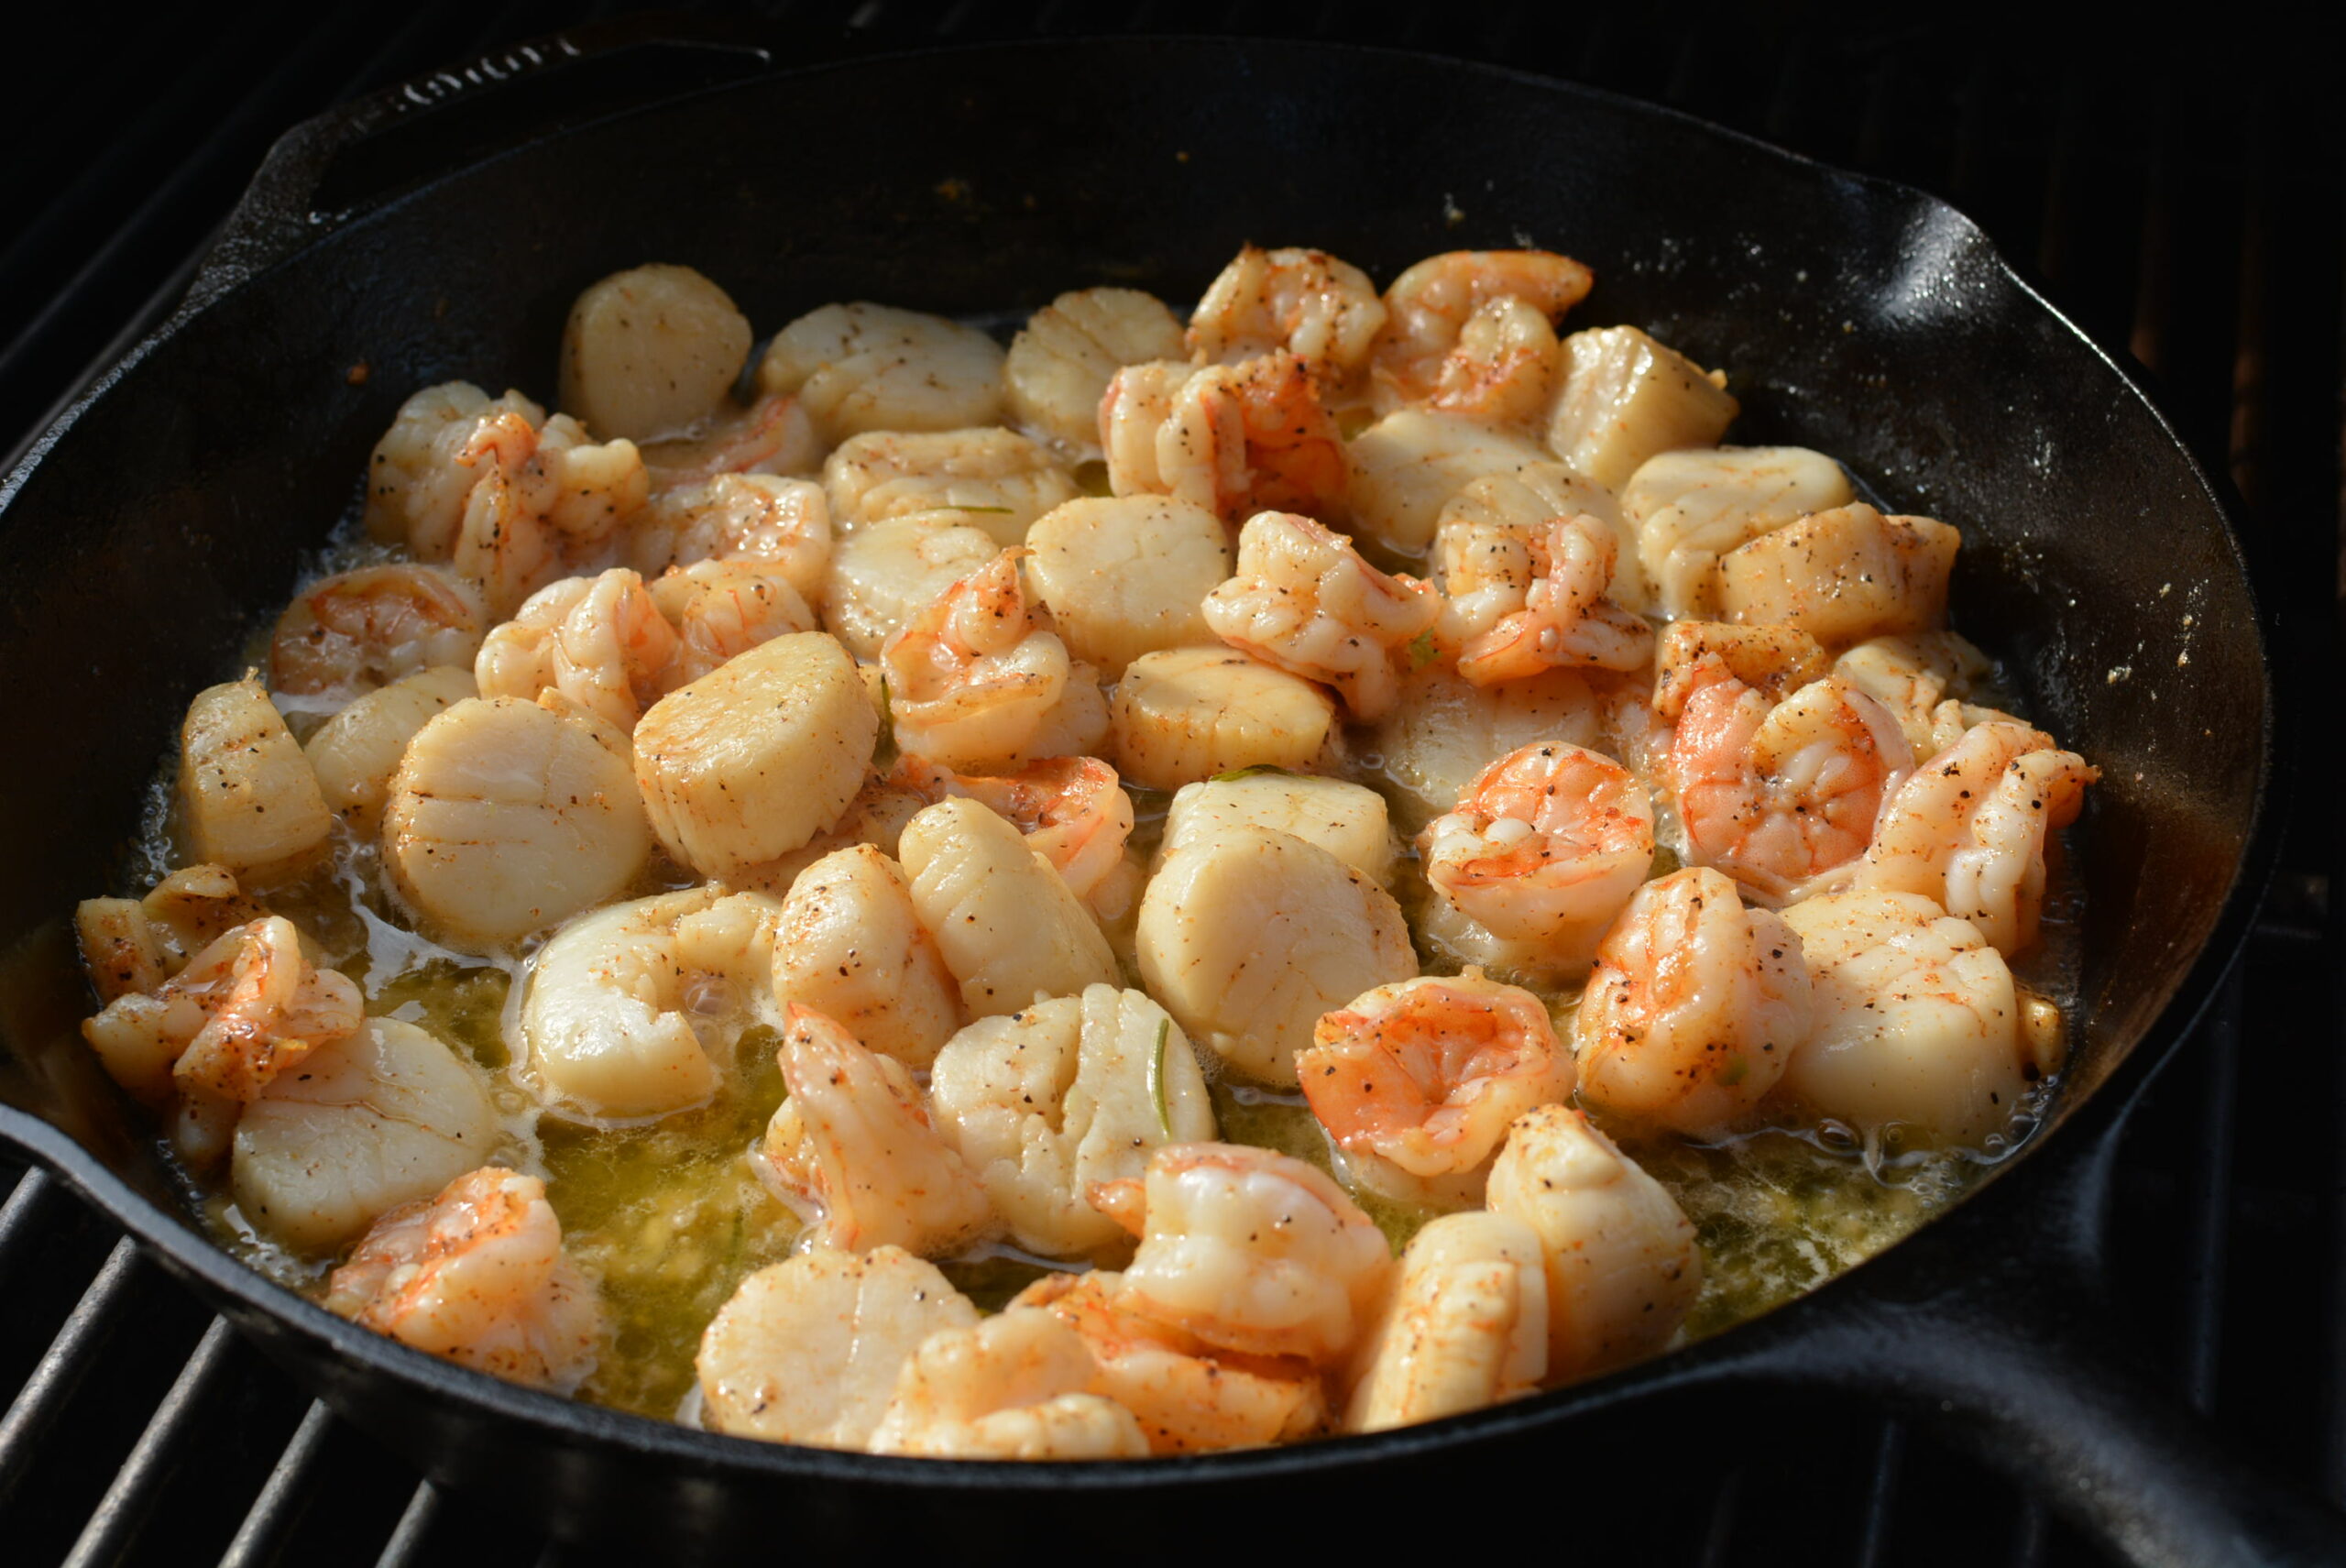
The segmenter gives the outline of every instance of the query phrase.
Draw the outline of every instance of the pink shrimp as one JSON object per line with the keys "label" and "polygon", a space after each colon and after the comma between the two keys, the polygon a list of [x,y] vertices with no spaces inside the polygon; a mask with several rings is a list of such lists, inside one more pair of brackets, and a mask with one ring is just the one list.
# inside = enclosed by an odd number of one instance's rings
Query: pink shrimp
{"label": "pink shrimp", "polygon": [[1866,852],[1882,806],[1913,767],[1911,747],[1895,718],[1872,699],[1837,677],[1812,682],[1778,703],[1721,671],[1701,675],[1683,705],[1662,770],[1677,798],[1693,861],[1719,868],[1763,900],[1782,902],[1811,879],[1846,865]]}

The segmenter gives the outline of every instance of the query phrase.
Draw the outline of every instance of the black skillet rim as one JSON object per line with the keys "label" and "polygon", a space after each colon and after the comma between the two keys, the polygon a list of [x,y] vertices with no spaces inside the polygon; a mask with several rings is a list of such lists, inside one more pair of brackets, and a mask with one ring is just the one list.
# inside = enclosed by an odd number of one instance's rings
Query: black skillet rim
{"label": "black skillet rim", "polygon": [[[260,1318],[320,1342],[336,1357],[498,1418],[659,1459],[686,1470],[804,1480],[839,1479],[972,1491],[1119,1490],[1277,1476],[1507,1438],[1668,1391],[1715,1383],[1860,1298],[1870,1272],[1912,1236],[1737,1329],[1594,1380],[1480,1411],[1381,1433],[1345,1435],[1292,1446],[1095,1464],[981,1463],[879,1456],[735,1438],[503,1383],[355,1326],[241,1264],[183,1219],[155,1204],[50,1123],[0,1103],[0,1135],[23,1146],[150,1249],[171,1271],[210,1293],[234,1318]],[[2271,657],[2273,611],[2237,502],[2204,469],[2142,381],[2022,278],[1977,225],[1951,204],[1909,185],[1837,168],[1689,114],[1603,89],[1433,52],[1305,40],[1119,35],[899,49],[770,70],[531,135],[319,228],[319,239],[354,225],[393,221],[406,204],[566,131],[640,116],[773,78],[881,69],[902,60],[945,55],[1177,44],[1380,56],[1484,74],[1542,92],[1594,102],[1615,115],[1665,121],[1861,196],[1866,206],[1953,222],[2021,301],[2088,353],[2151,418],[2216,514],[2252,607],[2265,692],[2251,826],[2210,932],[2168,1004],[2085,1100],[2063,1106],[2023,1145],[1915,1233],[1918,1236],[2004,1184],[2003,1176],[2057,1136],[2075,1148],[2114,1129],[2203,1011],[2245,938],[2276,858],[2283,817],[2277,751],[2280,683]],[[81,417],[189,320],[297,258],[305,242],[181,307],[104,372],[36,439],[0,485],[0,519],[19,488]],[[400,93],[397,86],[301,123],[284,143],[346,123]]]}

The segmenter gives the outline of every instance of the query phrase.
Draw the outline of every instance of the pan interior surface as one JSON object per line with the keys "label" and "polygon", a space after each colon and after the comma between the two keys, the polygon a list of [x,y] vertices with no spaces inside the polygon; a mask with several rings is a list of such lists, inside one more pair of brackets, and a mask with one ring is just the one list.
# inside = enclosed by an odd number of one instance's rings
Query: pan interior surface
{"label": "pan interior surface", "polygon": [[[195,688],[229,676],[248,628],[282,605],[406,393],[452,378],[548,395],[565,312],[586,283],[646,259],[686,263],[718,280],[764,331],[828,301],[864,298],[954,315],[1032,310],[1063,289],[1113,282],[1191,300],[1242,242],[1325,247],[1383,279],[1440,249],[1540,245],[1589,261],[1598,286],[1569,327],[1631,322],[1731,377],[1740,443],[1796,442],[1836,455],[1886,501],[1962,528],[1957,623],[2011,668],[2033,715],[2104,773],[2077,835],[2087,910],[2070,1079],[2053,1121],[2112,1075],[2167,1008],[2225,910],[2254,824],[2269,718],[2255,606],[2220,507],[2158,416],[2097,352],[2013,280],[1970,224],[1924,197],[1838,176],[1660,112],[1484,70],[1364,51],[1155,41],[941,53],[761,79],[523,146],[355,219],[163,334],[11,479],[0,526],[0,650],[18,673],[6,696],[19,764],[0,776],[12,847],[0,893],[0,1098],[58,1126],[139,1193],[168,1193],[148,1146],[73,1032],[86,1003],[64,923],[75,899],[111,887],[152,772]],[[297,1333],[256,1306],[239,1317],[294,1355],[327,1362],[313,1325]],[[474,1402],[541,1416],[562,1408],[442,1376]],[[580,1441],[610,1442],[632,1424],[579,1415]],[[346,1359],[332,1373],[353,1400],[376,1398]],[[1439,137],[1392,104],[1441,104]]]}

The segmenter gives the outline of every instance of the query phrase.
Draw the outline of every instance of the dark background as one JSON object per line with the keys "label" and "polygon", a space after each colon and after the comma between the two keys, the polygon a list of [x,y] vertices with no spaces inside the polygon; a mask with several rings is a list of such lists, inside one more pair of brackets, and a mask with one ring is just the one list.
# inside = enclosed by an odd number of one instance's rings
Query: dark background
{"label": "dark background", "polygon": [[[2020,270],[2112,353],[2138,360],[2201,462],[2237,486],[2302,702],[2290,725],[2298,803],[2274,894],[2242,966],[2126,1133],[2113,1218],[2111,1332],[2259,1463],[2346,1500],[2346,1067],[2341,1047],[2334,784],[2346,212],[2341,51],[2266,7],[2207,7],[2184,29],[2083,18],[2057,7],[1935,6],[1913,19],[1836,7],[1684,5],[1653,12],[1382,5],[923,5],[817,0],[720,10],[793,59],[890,49],[949,39],[1137,30],[1331,37],[1485,60],[1668,104],[1824,160],[1924,187],[1977,217]],[[82,1562],[595,1562],[499,1518],[488,1500],[444,1497],[300,1395],[52,1183],[0,1166],[0,1560]],[[290,125],[343,100],[619,9],[532,3],[381,9],[193,7],[135,22],[94,6],[52,16],[50,43],[17,51],[0,114],[8,222],[0,231],[0,450],[16,451],[81,384],[168,309],[269,143]],[[2013,1490],[1903,1424],[1843,1407],[1734,1408],[1657,1462],[1679,1485],[1635,1560],[1659,1563],[2079,1563],[2095,1558]],[[1567,1480],[1541,1510],[1604,1508],[1621,1540],[1618,1499],[1573,1499]],[[1391,112],[1441,136],[1442,104],[1405,102]]]}

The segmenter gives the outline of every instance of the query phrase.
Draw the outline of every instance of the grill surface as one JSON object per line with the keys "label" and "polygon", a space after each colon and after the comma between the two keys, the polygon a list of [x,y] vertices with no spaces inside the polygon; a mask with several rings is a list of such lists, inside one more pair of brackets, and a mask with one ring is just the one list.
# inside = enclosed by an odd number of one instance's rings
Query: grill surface
{"label": "grill surface", "polygon": [[[2346,192],[2317,49],[2244,26],[2224,38],[2099,38],[2073,51],[2035,33],[2027,49],[1970,11],[1913,24],[1762,23],[1747,6],[1677,7],[1666,26],[1622,14],[1474,23],[1409,5],[915,5],[821,0],[759,9],[810,51],[1128,27],[1332,37],[1485,59],[1667,103],[1827,161],[1902,180],[1953,200],[2099,342],[2150,368],[2187,442],[2245,497],[2284,620],[2279,656],[2312,677],[2336,668]],[[48,1177],[0,1161],[1,1540],[12,1563],[593,1563],[499,1517],[493,1498],[444,1495],[309,1400]],[[2297,758],[2299,805],[2274,894],[2242,962],[2126,1132],[2110,1244],[2114,1329],[2245,1453],[2346,1501],[2346,1054],[2339,1052],[2338,931],[2327,906],[2337,843],[2319,743]],[[411,11],[400,22],[315,6],[220,30],[197,15],[125,39],[87,12],[70,70],[36,72],[1,107],[21,225],[0,245],[0,445],[17,451],[83,382],[167,312],[272,137],[335,101],[606,12],[528,3]],[[1762,1442],[1697,1444],[1661,1459],[1703,1504],[1639,1529],[1650,1563],[2075,1564],[2097,1558],[2018,1491],[1900,1422],[1838,1405],[1769,1409]],[[1438,105],[1394,105],[1440,134]],[[1741,1410],[1728,1431],[1760,1438]]]}

